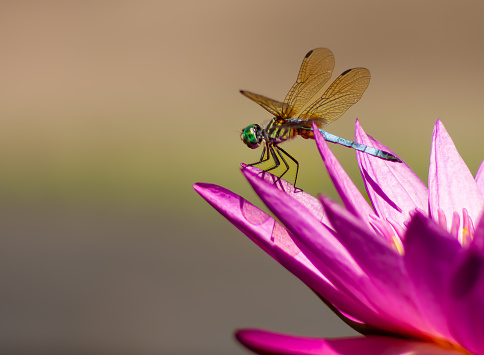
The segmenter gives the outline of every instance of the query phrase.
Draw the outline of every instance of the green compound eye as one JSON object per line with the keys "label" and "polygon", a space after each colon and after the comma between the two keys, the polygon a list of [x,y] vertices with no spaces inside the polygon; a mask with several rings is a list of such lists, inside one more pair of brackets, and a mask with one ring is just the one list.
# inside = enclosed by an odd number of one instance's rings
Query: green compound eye
{"label": "green compound eye", "polygon": [[241,137],[241,139],[249,148],[254,149],[258,147],[262,140],[262,136],[261,133],[262,131],[260,126],[256,124],[252,125],[250,125],[245,128],[242,132]]}

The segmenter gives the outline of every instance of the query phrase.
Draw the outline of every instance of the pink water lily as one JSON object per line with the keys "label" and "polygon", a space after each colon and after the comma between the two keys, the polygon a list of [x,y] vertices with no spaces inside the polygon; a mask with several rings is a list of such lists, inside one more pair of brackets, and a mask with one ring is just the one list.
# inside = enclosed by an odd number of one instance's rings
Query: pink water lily
{"label": "pink water lily", "polygon": [[[428,183],[428,188],[405,163],[391,163],[357,151],[357,157],[371,205],[355,186],[319,134],[315,136],[317,145],[330,176],[345,207],[322,195],[317,199],[303,192],[297,192],[287,183],[273,184],[268,173],[262,177],[256,168],[244,168],[242,172],[262,200],[280,222],[234,193],[216,185],[200,183],[194,185],[195,190],[233,224],[274,259],[304,282],[345,322],[365,336],[355,338],[333,339],[305,338],[253,329],[238,330],[235,337],[246,347],[259,354],[440,354],[463,353],[484,354],[484,221],[481,217],[484,199],[484,161],[474,179],[441,122],[437,121],[433,134]],[[356,121],[356,141],[393,153],[386,147],[366,134]]]}

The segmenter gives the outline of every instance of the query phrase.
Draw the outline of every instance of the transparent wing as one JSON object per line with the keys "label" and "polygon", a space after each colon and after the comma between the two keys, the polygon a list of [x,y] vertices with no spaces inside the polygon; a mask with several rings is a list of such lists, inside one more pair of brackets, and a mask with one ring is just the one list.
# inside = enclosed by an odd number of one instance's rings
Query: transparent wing
{"label": "transparent wing", "polygon": [[286,104],[269,98],[262,95],[257,94],[247,91],[241,90],[240,93],[247,97],[261,106],[266,110],[276,117],[282,117],[284,109],[286,106]]}
{"label": "transparent wing", "polygon": [[324,93],[321,98],[317,100],[299,115],[299,120],[315,120],[317,124],[321,127],[334,121],[342,115],[353,105],[360,100],[370,81],[370,73],[368,69],[364,68],[354,68],[343,72],[330,86]]}
{"label": "transparent wing", "polygon": [[317,48],[308,52],[302,62],[296,83],[292,87],[286,96],[284,102],[287,105],[284,109],[282,118],[294,117],[325,84],[331,76],[335,63],[333,54],[328,48]]}

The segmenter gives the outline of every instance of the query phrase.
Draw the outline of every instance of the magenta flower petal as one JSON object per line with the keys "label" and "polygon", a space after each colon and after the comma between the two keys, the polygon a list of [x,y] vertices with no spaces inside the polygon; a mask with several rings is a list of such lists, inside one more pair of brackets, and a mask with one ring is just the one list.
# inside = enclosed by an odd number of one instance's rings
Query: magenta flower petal
{"label": "magenta flower petal", "polygon": [[475,354],[484,354],[484,247],[484,219],[481,218],[475,233],[475,238],[468,248],[463,249],[450,280],[450,294],[447,306],[450,312],[449,319],[449,325],[456,339],[467,349]]}
{"label": "magenta flower petal", "polygon": [[[197,183],[193,187],[201,196],[219,212],[261,248],[272,257],[274,257],[272,249],[274,244],[272,238],[272,234],[275,227],[275,220],[264,212],[252,204],[236,194],[222,187],[213,184],[201,183]],[[299,249],[294,245],[282,243],[286,246],[286,252],[294,255],[298,253]]]}
{"label": "magenta flower petal", "polygon": [[[295,243],[308,258],[335,287],[347,294],[353,295],[355,299],[364,304],[360,309],[351,311],[347,313],[375,327],[384,327],[390,329],[401,329],[411,332],[412,328],[408,324],[402,325],[402,322],[393,320],[391,316],[374,319],[372,314],[384,312],[387,303],[381,303],[371,298],[376,297],[381,298],[381,292],[355,262],[328,227],[322,224],[309,213],[303,205],[272,185],[264,181],[248,170],[243,170],[244,174],[255,191],[268,207],[284,224],[294,238]],[[356,315],[355,311],[361,314],[362,311],[366,312],[366,316]],[[372,311],[367,312],[366,308]]]}
{"label": "magenta flower petal", "polygon": [[314,135],[318,148],[329,175],[339,195],[348,211],[361,218],[369,225],[369,216],[375,214],[372,208],[349,177],[330,149],[326,141],[319,132],[315,123],[313,123]]}
{"label": "magenta flower petal", "polygon": [[286,229],[271,217],[241,197],[222,187],[213,184],[199,183],[194,185],[194,189],[235,226],[274,259],[300,279],[322,297],[335,306],[339,310],[357,317],[372,318],[367,312],[357,311],[361,309],[362,305],[351,297],[338,290],[321,274],[293,242]]}
{"label": "magenta flower petal", "polygon": [[334,306],[338,312],[344,312],[339,316],[346,317],[351,316],[350,321],[356,321],[362,323],[362,318],[367,322],[380,325],[379,319],[378,315],[353,297],[344,292],[337,289],[327,281],[327,280],[311,262],[305,257],[303,253],[300,253],[294,257],[280,249],[276,248],[274,250],[275,258],[278,262],[302,281],[322,298]]}
{"label": "magenta flower petal", "polygon": [[[320,221],[326,224],[328,223],[327,217],[326,217],[323,209],[318,199],[300,190],[295,191],[295,187],[283,179],[279,179],[275,176],[269,173],[264,172],[260,169],[255,167],[242,164],[243,168],[254,173],[259,175],[262,179],[273,184],[277,187],[282,189],[285,193],[292,197],[306,207],[308,211],[316,217]],[[276,184],[275,182],[279,180]]]}
{"label": "magenta flower petal", "polygon": [[[380,217],[385,218],[389,218],[403,225],[403,222],[409,219],[409,213],[417,208],[427,211],[428,205],[428,195],[427,188],[417,175],[412,171],[406,163],[396,163],[383,160],[357,151],[357,158],[367,191],[375,209]],[[356,123],[356,142],[374,147],[394,154],[391,150],[365,133],[357,120]]]}
{"label": "magenta flower petal", "polygon": [[[455,212],[460,217],[460,221],[464,220],[464,214],[463,209],[466,209],[472,221],[476,222],[481,212],[484,201],[477,184],[467,166],[458,153],[452,140],[445,129],[441,121],[439,119],[435,125],[433,134],[429,174],[429,207],[431,216],[434,220],[439,221],[439,210],[441,210],[447,221],[452,221]],[[460,228],[459,237],[462,238],[462,228]],[[449,223],[446,228],[450,230],[451,226]],[[442,217],[439,222],[442,223]]]}
{"label": "magenta flower petal", "polygon": [[330,220],[337,233],[337,238],[346,248],[375,286],[375,288],[369,288],[365,290],[370,297],[390,318],[395,316],[395,309],[399,309],[398,316],[400,323],[400,331],[405,330],[412,332],[416,327],[420,331],[428,331],[426,323],[422,321],[413,301],[413,295],[408,287],[409,280],[400,254],[371,231],[359,220],[353,216],[336,203],[325,197],[320,197]]}
{"label": "magenta flower petal", "polygon": [[293,336],[261,330],[253,329],[238,330],[235,335],[238,341],[255,353],[263,355],[375,355],[379,354],[392,355],[410,354],[415,355],[454,355],[463,353],[447,349],[431,344],[415,341],[411,341],[387,337],[376,336],[335,339],[325,339]]}
{"label": "magenta flower petal", "polygon": [[483,211],[478,221],[478,223],[473,236],[472,244],[474,244],[474,247],[480,250],[484,250],[484,211]]}
{"label": "magenta flower petal", "polygon": [[416,213],[408,227],[404,245],[405,249],[404,261],[415,290],[415,295],[421,314],[425,317],[441,338],[452,339],[447,320],[447,310],[444,304],[442,295],[446,293],[449,286],[448,283],[453,265],[461,249],[460,243],[433,221],[419,213]]}
{"label": "magenta flower petal", "polygon": [[[313,254],[326,254],[330,257],[329,261],[333,261],[347,269],[351,275],[358,273],[358,268],[351,259],[345,249],[334,237],[329,229],[312,215],[308,213],[308,211],[305,206],[290,196],[276,188],[275,186],[266,182],[250,171],[246,169],[242,171],[255,191],[274,214],[284,223],[286,227],[295,237],[298,236],[297,240],[303,240],[302,244],[308,243],[312,247],[318,249],[313,249]],[[315,239],[315,243],[311,242]]]}
{"label": "magenta flower petal", "polygon": [[[351,215],[344,209],[335,202],[326,197],[321,194],[320,198],[327,213],[333,227],[337,232],[335,235],[342,244],[349,252],[355,260],[364,270],[370,277],[377,276],[381,270],[379,266],[375,264],[374,255],[382,258],[381,262],[388,263],[384,267],[391,274],[398,273],[389,278],[399,277],[402,270],[399,261],[399,254],[387,244],[380,239],[358,219]],[[371,270],[372,267],[376,267],[376,270]]]}
{"label": "magenta flower petal", "polygon": [[459,343],[474,354],[484,354],[484,306],[483,302],[484,296],[484,258],[481,251],[479,251],[474,248],[470,248],[464,251],[465,256],[461,259],[451,280],[450,289],[451,294],[448,307],[450,311],[449,321],[452,332]]}
{"label": "magenta flower petal", "polygon": [[[405,163],[388,162],[357,151],[357,157],[374,211],[358,191],[319,134],[315,133],[316,142],[329,173],[346,207],[341,206],[325,197],[320,197],[322,204],[316,198],[295,189],[286,182],[252,167],[243,168],[243,173],[257,194],[282,224],[232,192],[214,185],[196,184],[195,189],[216,209],[272,257],[316,292],[335,313],[366,337],[334,340],[296,337],[256,330],[241,330],[236,335],[238,340],[258,354],[434,354],[469,353],[484,355],[484,219],[481,215],[484,204],[484,162],[473,179],[441,122],[437,120],[433,137],[428,189]],[[388,148],[367,135],[357,122],[356,141],[391,152]]]}
{"label": "magenta flower petal", "polygon": [[480,191],[483,196],[484,194],[484,160],[483,160],[480,165],[476,174],[475,179],[475,180]]}

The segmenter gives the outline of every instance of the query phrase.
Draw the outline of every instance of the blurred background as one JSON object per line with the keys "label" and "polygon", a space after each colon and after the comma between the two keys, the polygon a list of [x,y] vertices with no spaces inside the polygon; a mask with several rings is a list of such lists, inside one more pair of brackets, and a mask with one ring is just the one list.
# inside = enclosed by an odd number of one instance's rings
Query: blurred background
{"label": "blurred background", "polygon": [[[484,100],[484,42],[483,1],[254,1],[1,1],[0,6],[0,228],[0,353],[55,354],[247,354],[231,337],[235,328],[256,327],[302,335],[332,337],[355,334],[332,315],[309,289],[268,257],[208,205],[191,189],[194,182],[209,182],[221,185],[262,206],[240,173],[240,162],[256,162],[261,152],[248,150],[239,140],[240,130],[248,124],[266,122],[271,116],[237,92],[242,88],[281,100],[295,80],[304,55],[314,47],[330,47],[336,58],[334,77],[350,67],[369,67],[373,79],[362,100],[327,130],[345,138],[353,139],[355,118],[359,118],[366,132],[392,148],[426,183],[432,130],[436,120],[440,117],[474,175],[481,161]],[[286,143],[285,148],[300,161],[299,187],[314,195],[321,192],[337,199],[313,142],[301,139]],[[334,145],[333,150],[358,186],[363,187],[353,151]]]}

